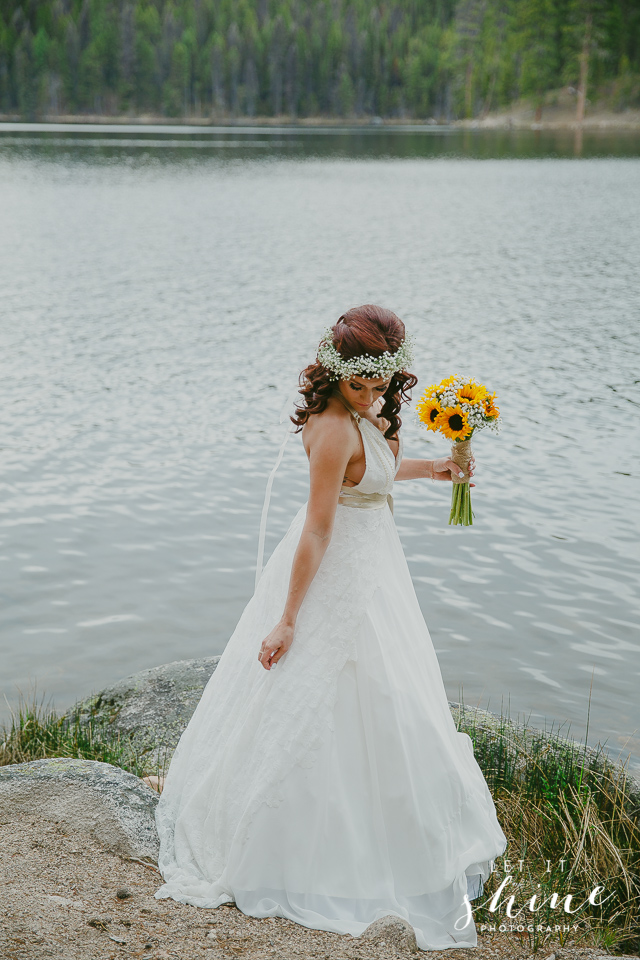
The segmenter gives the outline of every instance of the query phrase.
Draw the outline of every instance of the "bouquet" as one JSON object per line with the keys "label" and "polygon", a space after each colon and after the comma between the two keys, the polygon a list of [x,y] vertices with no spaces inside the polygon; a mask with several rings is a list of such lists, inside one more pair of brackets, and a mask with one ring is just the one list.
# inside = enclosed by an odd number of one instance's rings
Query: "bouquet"
{"label": "bouquet", "polygon": [[488,426],[498,430],[499,410],[495,403],[496,395],[489,392],[486,386],[459,375],[452,375],[440,383],[426,388],[416,407],[419,419],[428,429],[439,432],[452,441],[451,458],[463,471],[463,477],[452,476],[453,482],[452,499],[449,524],[469,525],[473,523],[470,495],[468,465],[471,458],[471,438],[474,432]]}

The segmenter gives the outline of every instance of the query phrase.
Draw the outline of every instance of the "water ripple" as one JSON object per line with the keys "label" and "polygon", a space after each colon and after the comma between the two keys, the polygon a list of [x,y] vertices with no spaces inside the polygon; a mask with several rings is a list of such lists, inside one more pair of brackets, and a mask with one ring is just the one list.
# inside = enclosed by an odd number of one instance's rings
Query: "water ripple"
{"label": "water ripple", "polygon": [[[69,144],[65,150],[2,145],[3,229],[0,235],[1,349],[0,546],[3,560],[2,687],[10,701],[34,679],[61,706],[136,670],[171,660],[221,652],[251,592],[263,488],[285,428],[279,413],[301,367],[313,357],[320,331],[348,306],[376,301],[396,309],[418,340],[416,370],[423,385],[460,369],[497,389],[505,424],[501,435],[478,437],[473,528],[448,528],[448,488],[418,481],[399,483],[395,498],[397,524],[451,698],[523,714],[535,723],[568,720],[576,737],[583,734],[590,700],[590,737],[640,756],[639,518],[640,436],[638,410],[640,205],[640,160],[313,158],[265,154],[265,159],[166,158],[167,150],[132,163],[114,144],[108,156]],[[307,495],[307,462],[298,437],[290,443],[275,484],[267,541],[270,552]],[[409,411],[404,426],[407,456],[440,456],[447,445],[421,432]]]}

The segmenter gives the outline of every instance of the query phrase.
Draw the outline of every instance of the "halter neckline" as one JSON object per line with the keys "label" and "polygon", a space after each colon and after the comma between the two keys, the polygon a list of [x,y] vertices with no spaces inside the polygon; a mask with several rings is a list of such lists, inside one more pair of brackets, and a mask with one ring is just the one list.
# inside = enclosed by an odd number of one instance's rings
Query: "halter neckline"
{"label": "halter neckline", "polygon": [[356,421],[358,423],[363,419],[361,414],[358,413],[349,403],[339,390],[334,390],[334,395],[340,400]]}
{"label": "halter neckline", "polygon": [[380,437],[383,442],[385,447],[393,458],[396,463],[400,449],[400,443],[399,438],[393,438],[398,440],[398,454],[395,454],[390,447],[384,434],[373,422],[364,417],[356,411],[352,407],[339,390],[334,390],[334,395],[339,399],[354,418],[358,424],[364,421],[368,421]]}

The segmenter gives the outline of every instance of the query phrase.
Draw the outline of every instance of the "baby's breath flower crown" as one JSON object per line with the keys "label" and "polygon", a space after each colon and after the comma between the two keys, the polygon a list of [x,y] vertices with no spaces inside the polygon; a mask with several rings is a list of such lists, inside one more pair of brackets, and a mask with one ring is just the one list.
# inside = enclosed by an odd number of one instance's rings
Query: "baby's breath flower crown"
{"label": "baby's breath flower crown", "polygon": [[350,378],[357,375],[367,379],[381,378],[386,379],[401,371],[406,370],[413,362],[413,337],[405,337],[397,351],[393,354],[387,351],[376,357],[365,354],[346,360],[338,352],[333,342],[333,333],[331,328],[327,328],[320,343],[317,354],[317,360],[333,375],[329,378],[333,381]]}

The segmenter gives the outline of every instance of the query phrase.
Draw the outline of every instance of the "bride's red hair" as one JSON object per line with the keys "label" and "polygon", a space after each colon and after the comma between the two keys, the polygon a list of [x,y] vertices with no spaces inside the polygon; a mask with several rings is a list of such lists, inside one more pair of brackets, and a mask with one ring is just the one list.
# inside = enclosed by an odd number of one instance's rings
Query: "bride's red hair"
{"label": "bride's red hair", "polygon": [[[391,311],[378,306],[368,304],[347,310],[332,328],[334,345],[338,353],[346,360],[365,354],[375,357],[381,356],[385,351],[395,353],[405,338],[405,328],[403,322]],[[296,413],[290,418],[300,431],[311,415],[320,413],[325,410],[337,382],[330,379],[334,375],[316,360],[302,371],[299,378],[300,390],[303,400],[296,405]],[[402,403],[410,401],[410,389],[418,383],[417,378],[412,373],[398,372],[393,375],[384,396],[384,403],[378,415],[390,424],[384,435],[388,438],[394,437],[401,425],[400,411]],[[367,376],[366,370],[361,376]]]}

